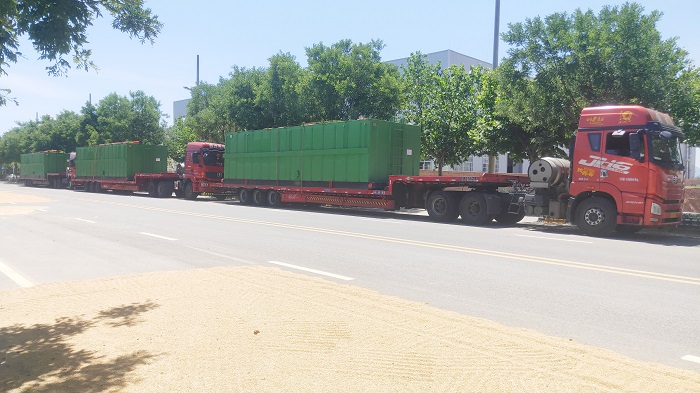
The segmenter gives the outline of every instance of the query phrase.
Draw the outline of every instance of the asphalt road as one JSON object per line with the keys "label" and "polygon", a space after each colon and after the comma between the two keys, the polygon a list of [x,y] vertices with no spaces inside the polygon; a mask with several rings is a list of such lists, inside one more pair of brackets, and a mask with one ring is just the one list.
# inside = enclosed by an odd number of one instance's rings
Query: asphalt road
{"label": "asphalt road", "polygon": [[544,226],[529,220],[510,228],[495,225],[483,227],[433,223],[423,214],[405,214],[322,208],[311,210],[295,208],[270,209],[242,206],[234,201],[155,199],[142,195],[93,194],[77,191],[30,188],[0,182],[0,191],[45,198],[49,201],[1,203],[0,207],[19,206],[36,209],[28,214],[0,215],[0,291],[45,283],[90,279],[147,272],[223,266],[264,265],[325,278],[462,313],[606,348],[630,357],[700,371],[700,236],[678,236],[657,231],[606,239],[581,236],[570,227]]}

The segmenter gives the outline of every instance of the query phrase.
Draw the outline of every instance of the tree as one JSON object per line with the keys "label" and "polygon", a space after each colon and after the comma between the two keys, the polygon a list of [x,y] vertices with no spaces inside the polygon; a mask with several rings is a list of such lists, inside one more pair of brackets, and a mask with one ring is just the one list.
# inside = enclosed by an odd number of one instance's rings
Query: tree
{"label": "tree", "polygon": [[88,140],[88,145],[136,140],[150,144],[162,144],[164,137],[164,127],[159,121],[164,115],[160,110],[160,103],[151,96],[146,96],[143,91],[129,92],[129,97],[120,96],[115,93],[110,94],[99,102],[96,108],[97,127]]}
{"label": "tree", "polygon": [[48,150],[75,151],[76,147],[104,143],[137,140],[151,144],[162,144],[164,137],[164,130],[160,120],[163,115],[160,111],[160,105],[152,96],[147,96],[141,91],[131,92],[129,97],[120,96],[115,93],[108,95],[95,106],[87,102],[80,113],[64,110],[55,119],[48,115],[43,116],[39,121],[20,122],[17,127],[0,136],[0,162],[17,162],[20,154]]}
{"label": "tree", "polygon": [[223,90],[221,92],[227,113],[229,118],[233,120],[233,127],[222,131],[222,138],[224,133],[228,131],[248,130],[265,128],[270,126],[269,116],[267,110],[262,106],[259,98],[266,75],[265,69],[259,68],[253,68],[249,69],[237,67],[234,67],[229,79],[222,83]]}
{"label": "tree", "polygon": [[442,175],[443,166],[458,164],[479,151],[476,136],[478,127],[486,122],[483,119],[485,115],[478,105],[488,97],[483,91],[486,71],[479,67],[473,67],[468,70],[461,66],[454,65],[444,70],[438,65],[429,65],[425,55],[418,53],[411,55],[403,75],[406,96],[400,116],[410,122],[421,126],[423,130],[421,148],[424,158],[434,160],[438,169],[438,174]]}
{"label": "tree", "polygon": [[675,38],[663,40],[655,26],[663,15],[656,10],[645,16],[643,7],[636,3],[626,3],[621,6],[606,6],[596,15],[591,11],[576,10],[573,14],[556,13],[544,18],[535,18],[511,25],[509,31],[503,34],[504,41],[511,46],[508,58],[499,66],[500,96],[499,113],[511,122],[512,140],[523,141],[518,147],[507,143],[498,145],[501,153],[507,151],[533,159],[543,153],[555,151],[559,146],[566,146],[570,137],[577,128],[578,116],[583,107],[594,105],[619,104],[639,104],[670,113],[681,123],[697,124],[698,113],[691,110],[698,85],[693,79],[697,79],[697,73],[693,73],[686,52],[678,47]]}
{"label": "tree", "polygon": [[303,109],[300,89],[305,77],[305,71],[296,61],[295,57],[288,53],[280,53],[270,58],[266,74],[262,81],[257,100],[266,113],[265,118],[266,127],[275,127],[295,125],[301,124],[304,120],[305,114]]}
{"label": "tree", "polygon": [[434,80],[440,69],[440,64],[436,64],[432,65],[428,63],[427,56],[419,52],[411,54],[403,71],[402,77],[403,87],[403,96],[404,100],[400,111],[400,117],[414,124],[421,125],[426,121],[425,117],[425,111],[429,103],[429,96],[434,86]]}
{"label": "tree", "polygon": [[97,129],[98,127],[97,108],[90,102],[86,102],[84,106],[81,109],[81,114],[82,118],[79,127],[76,132],[75,138],[77,146],[96,145],[99,138]]}
{"label": "tree", "polygon": [[199,140],[198,135],[189,127],[184,119],[180,118],[175,120],[175,122],[173,126],[166,130],[165,135],[165,143],[168,148],[168,153],[170,158],[179,163],[184,161],[187,143]]}
{"label": "tree", "polygon": [[17,126],[0,137],[0,162],[7,163],[19,161],[21,154],[48,150],[56,150],[68,152],[76,150],[75,130],[80,126],[81,115],[68,111],[63,111],[55,119],[48,115],[43,116],[39,121],[20,122]]}
{"label": "tree", "polygon": [[193,130],[200,140],[223,143],[226,132],[269,127],[271,119],[266,111],[265,104],[260,96],[266,73],[265,69],[257,68],[248,69],[234,66],[228,78],[220,78],[219,83],[215,85],[203,83],[191,89],[191,99],[188,105],[185,121],[186,126]]}
{"label": "tree", "polygon": [[314,45],[306,50],[310,73],[306,87],[315,104],[313,108],[311,117],[317,120],[351,120],[363,117],[383,119],[392,118],[398,110],[400,101],[400,82],[398,71],[395,66],[381,62],[380,50],[385,46],[380,40],[374,40],[367,44],[354,44],[349,40],[342,40],[328,47],[321,43]]}
{"label": "tree", "polygon": [[[147,41],[153,43],[163,26],[149,8],[145,8],[142,0],[72,0],[60,1],[38,0],[3,0],[0,5],[0,75],[6,75],[10,63],[15,63],[22,54],[19,50],[19,38],[26,35],[38,53],[41,60],[48,60],[50,64],[46,71],[51,75],[63,75],[72,67],[66,57],[72,53],[72,61],[77,68],[88,70],[97,66],[90,60],[92,50],[84,48],[87,43],[87,28],[92,25],[93,21],[105,12],[111,15],[113,28],[129,34],[131,38],[136,38],[142,43]],[[8,89],[0,89],[0,105],[6,105]]]}
{"label": "tree", "polygon": [[676,123],[684,130],[687,144],[700,147],[700,70],[695,68],[685,70],[681,74],[681,75],[675,82],[674,90],[675,94],[672,96],[670,104],[673,109],[673,113]]}

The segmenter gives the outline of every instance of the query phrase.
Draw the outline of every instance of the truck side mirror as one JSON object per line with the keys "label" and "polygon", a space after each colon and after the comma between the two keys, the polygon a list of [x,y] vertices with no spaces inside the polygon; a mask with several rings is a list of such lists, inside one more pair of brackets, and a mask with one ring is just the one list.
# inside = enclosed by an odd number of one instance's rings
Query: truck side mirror
{"label": "truck side mirror", "polygon": [[643,162],[642,149],[642,144],[641,135],[638,133],[630,133],[629,135],[630,153],[630,157],[638,161]]}

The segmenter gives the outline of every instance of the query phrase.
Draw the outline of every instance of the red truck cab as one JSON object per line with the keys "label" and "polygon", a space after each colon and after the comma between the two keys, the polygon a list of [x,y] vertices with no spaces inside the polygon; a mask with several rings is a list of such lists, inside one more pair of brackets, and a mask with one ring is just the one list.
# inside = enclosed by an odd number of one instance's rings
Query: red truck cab
{"label": "red truck cab", "polygon": [[177,183],[176,195],[192,200],[202,193],[210,193],[219,199],[225,198],[225,194],[218,194],[221,190],[220,186],[224,173],[224,158],[225,146],[221,144],[205,142],[191,142],[187,144],[184,163],[184,167],[180,169],[181,173],[181,180]]}
{"label": "red truck cab", "polygon": [[[675,126],[670,116],[660,112],[640,106],[606,106],[585,108],[581,114],[578,131],[571,152],[571,165],[569,191],[569,205],[570,221],[588,233],[603,234],[616,229],[620,231],[635,231],[645,226],[675,226],[682,220],[682,204],[684,193],[684,169],[680,146],[683,135],[681,129]],[[611,223],[610,217],[617,217]]]}

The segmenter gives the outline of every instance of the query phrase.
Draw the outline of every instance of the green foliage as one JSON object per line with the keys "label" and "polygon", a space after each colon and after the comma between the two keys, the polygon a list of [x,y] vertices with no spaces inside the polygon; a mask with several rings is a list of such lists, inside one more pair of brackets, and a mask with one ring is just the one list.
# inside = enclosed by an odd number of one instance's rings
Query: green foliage
{"label": "green foliage", "polygon": [[190,128],[182,118],[176,119],[173,126],[166,130],[165,143],[168,148],[169,157],[176,162],[184,162],[187,143],[198,140],[197,135],[194,130]]}
{"label": "green foliage", "polygon": [[152,97],[146,96],[143,91],[130,92],[129,98],[112,93],[99,102],[96,108],[96,126],[88,139],[88,145],[135,140],[150,144],[163,144],[164,132],[164,126],[160,124],[160,120],[163,115],[160,110],[160,103]]}
{"label": "green foliage", "polygon": [[265,118],[270,118],[265,112],[264,103],[260,96],[266,73],[264,69],[254,68],[250,69],[234,67],[228,79],[221,78],[217,85],[203,83],[191,89],[191,99],[188,105],[185,123],[187,127],[195,131],[198,139],[212,142],[223,143],[226,132],[255,128],[263,128],[269,125]]}
{"label": "green foliage", "polygon": [[160,121],[163,115],[160,111],[160,105],[156,99],[140,91],[130,93],[129,97],[120,96],[115,93],[108,95],[95,106],[87,102],[79,114],[71,111],[64,111],[54,118],[45,114],[40,120],[21,123],[13,129],[0,136],[0,162],[5,163],[18,162],[20,154],[48,150],[75,151],[76,147],[90,145],[131,140],[137,140],[151,144],[161,144],[164,140],[164,129]]}
{"label": "green foliage", "polygon": [[[693,124],[695,128],[686,129],[691,134],[697,133],[697,102],[697,73],[692,71],[685,51],[677,47],[675,38],[663,40],[655,26],[662,14],[656,10],[646,15],[642,6],[636,3],[627,3],[619,7],[606,6],[596,15],[591,11],[576,10],[573,14],[556,13],[543,18],[535,18],[511,25],[509,31],[503,35],[505,42],[510,45],[509,56],[500,66],[498,72],[500,85],[498,113],[510,122],[508,139],[493,141],[499,152],[509,151],[518,157],[537,158],[545,154],[552,154],[558,146],[565,146],[577,127],[579,113],[583,107],[610,104],[639,104],[673,114],[680,124]],[[691,135],[691,140],[697,140],[697,136]]]}
{"label": "green foliage", "polygon": [[678,79],[674,83],[674,93],[671,97],[670,104],[676,123],[684,130],[686,137],[686,143],[695,146],[700,146],[700,71],[696,68],[690,68],[683,71]]}
{"label": "green foliage", "polygon": [[[147,41],[153,43],[163,26],[149,8],[145,8],[142,0],[66,0],[60,1],[38,0],[1,0],[0,5],[0,75],[6,75],[9,63],[15,63],[22,54],[19,50],[19,37],[26,36],[31,41],[41,60],[48,60],[51,64],[46,68],[49,75],[64,75],[71,67],[71,63],[65,57],[70,55],[72,62],[77,68],[88,70],[97,66],[90,60],[92,51],[84,46],[88,44],[87,29],[97,17],[101,17],[104,11],[111,15],[113,28],[129,34],[131,38],[136,38],[143,43]],[[8,98],[9,89],[0,89],[0,106],[5,105]],[[16,102],[13,97],[8,99]]]}
{"label": "green foliage", "polygon": [[395,116],[401,96],[398,72],[394,67],[381,62],[379,52],[383,46],[380,41],[373,41],[369,44],[353,44],[347,39],[329,47],[319,44],[307,49],[309,68],[302,68],[289,53],[279,53],[271,57],[267,68],[242,68],[234,66],[228,78],[221,78],[216,85],[203,83],[191,89],[191,97],[182,126],[195,133],[196,139],[222,143],[226,132],[297,125],[307,122],[354,119],[361,117],[389,119]]}
{"label": "green foliage", "polygon": [[302,85],[306,79],[306,71],[296,61],[295,57],[288,53],[280,53],[269,58],[269,66],[262,81],[257,99],[259,105],[266,115],[264,123],[265,127],[298,125],[304,121],[305,115],[301,91]]}
{"label": "green foliage", "polygon": [[398,109],[399,105],[400,84],[398,70],[394,67],[381,61],[380,52],[384,45],[380,40],[374,40],[367,44],[354,44],[349,40],[342,40],[328,47],[321,43],[306,49],[310,73],[308,88],[317,105],[314,112],[315,120],[351,120],[363,117],[385,119],[393,117]]}
{"label": "green foliage", "polygon": [[0,8],[0,19],[3,28],[0,34],[0,74],[6,74],[7,63],[16,61],[21,54],[19,50],[19,37],[27,35],[42,60],[49,60],[53,64],[46,68],[51,75],[62,75],[72,66],[64,57],[72,52],[72,61],[78,68],[87,69],[96,67],[90,60],[91,50],[83,48],[87,42],[87,28],[92,25],[94,19],[101,16],[103,11],[107,11],[113,18],[112,27],[139,39],[142,43],[148,41],[152,43],[159,33],[162,25],[148,7],[144,9],[143,0],[74,0],[64,1],[30,0],[2,1]]}
{"label": "green foliage", "polygon": [[444,70],[438,65],[429,65],[426,56],[419,53],[411,54],[403,76],[405,99],[400,117],[423,128],[421,149],[425,158],[435,160],[438,170],[438,174],[442,174],[442,166],[459,164],[471,155],[476,154],[479,148],[477,142],[478,130],[492,121],[487,118],[488,112],[481,107],[488,104],[489,94],[485,89],[488,85],[488,71],[476,66],[468,70],[460,66],[451,66]]}

